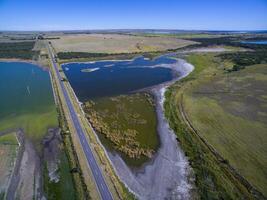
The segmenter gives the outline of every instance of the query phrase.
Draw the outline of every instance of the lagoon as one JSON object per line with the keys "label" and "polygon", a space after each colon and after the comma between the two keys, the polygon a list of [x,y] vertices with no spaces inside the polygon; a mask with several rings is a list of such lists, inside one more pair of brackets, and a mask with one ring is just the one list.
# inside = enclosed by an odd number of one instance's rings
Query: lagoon
{"label": "lagoon", "polygon": [[86,63],[70,63],[62,65],[62,67],[67,77],[79,100],[83,102],[96,98],[103,97],[120,95],[129,93],[143,88],[153,86],[168,81],[172,80],[175,75],[171,69],[165,67],[164,65],[175,64],[177,61],[164,55],[153,60],[149,60],[143,57],[138,57],[133,60],[121,61],[102,61]]}
{"label": "lagoon", "polygon": [[57,117],[53,94],[49,73],[48,71],[34,64],[23,62],[0,62],[0,92],[1,96],[0,101],[0,131],[4,131],[8,129],[20,128],[24,129],[25,133],[37,142],[46,134],[48,128],[57,126]]}

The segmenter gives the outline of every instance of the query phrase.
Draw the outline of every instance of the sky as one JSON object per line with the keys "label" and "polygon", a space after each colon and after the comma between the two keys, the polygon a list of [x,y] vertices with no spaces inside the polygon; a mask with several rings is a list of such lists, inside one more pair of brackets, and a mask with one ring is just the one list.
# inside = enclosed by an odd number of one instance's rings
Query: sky
{"label": "sky", "polygon": [[23,30],[27,31],[34,30],[77,30],[100,29],[174,29],[197,30],[267,30],[267,0],[43,0],[0,0],[0,30]]}

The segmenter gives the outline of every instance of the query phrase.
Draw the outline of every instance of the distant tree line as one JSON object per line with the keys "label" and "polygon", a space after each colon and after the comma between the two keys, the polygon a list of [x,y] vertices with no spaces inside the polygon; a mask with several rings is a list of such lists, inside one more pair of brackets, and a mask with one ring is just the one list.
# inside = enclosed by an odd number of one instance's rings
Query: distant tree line
{"label": "distant tree line", "polygon": [[197,42],[199,42],[199,44],[193,44],[179,49],[189,49],[199,47],[205,47],[217,45],[224,45],[238,47],[249,48],[255,50],[262,50],[266,49],[266,45],[250,44],[242,43],[239,41],[252,40],[267,40],[267,37],[252,37],[248,39],[243,36],[224,36],[226,37],[210,38],[190,38],[189,40]]}
{"label": "distant tree line", "polygon": [[30,40],[35,40],[35,37],[20,37],[22,38],[18,37],[9,37],[10,40],[19,41],[17,40],[21,41]]}
{"label": "distant tree line", "polygon": [[226,59],[231,60],[234,64],[232,68],[228,70],[228,72],[237,71],[243,69],[247,66],[256,64],[267,63],[267,46],[265,45],[240,43],[240,41],[251,40],[267,40],[267,38],[265,37],[256,37],[250,38],[248,39],[243,36],[228,36],[230,37],[208,38],[195,38],[189,39],[200,43],[184,47],[187,48],[206,47],[216,45],[224,45],[236,47],[240,47],[250,49],[254,51],[238,52],[231,53],[231,52],[218,55],[223,59]]}
{"label": "distant tree line", "polygon": [[60,39],[60,37],[45,37],[41,35],[39,35],[38,38],[40,40],[51,40]]}
{"label": "distant tree line", "polygon": [[59,59],[65,59],[82,58],[87,58],[102,57],[110,55],[111,55],[113,54],[103,53],[97,53],[81,52],[60,52],[56,54]]}
{"label": "distant tree line", "polygon": [[239,52],[223,54],[219,55],[219,57],[221,57],[223,59],[231,60],[234,64],[232,68],[233,69],[228,70],[228,72],[237,71],[238,71],[245,68],[247,66],[257,64],[267,63],[267,49],[263,50],[262,50],[243,52]]}
{"label": "distant tree line", "polygon": [[86,58],[90,59],[95,58],[102,58],[107,57],[107,59],[131,59],[134,57],[139,56],[143,56],[151,59],[157,56],[170,51],[172,50],[165,50],[167,51],[162,51],[144,52],[140,52],[122,53],[99,53],[81,52],[61,52],[57,53],[57,57],[60,59],[69,59],[82,58]]}
{"label": "distant tree line", "polygon": [[9,43],[11,42],[5,43],[0,43],[0,58],[14,58],[29,59],[33,59],[31,58],[39,52],[32,51],[33,48],[35,43],[34,41],[30,41],[28,42],[17,42]]}

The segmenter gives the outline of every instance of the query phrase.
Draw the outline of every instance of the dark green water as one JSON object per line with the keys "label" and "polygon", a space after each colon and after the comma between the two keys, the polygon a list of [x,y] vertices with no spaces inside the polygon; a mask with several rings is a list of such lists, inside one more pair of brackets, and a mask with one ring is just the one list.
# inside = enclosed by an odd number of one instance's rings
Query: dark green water
{"label": "dark green water", "polygon": [[46,71],[35,65],[29,63],[17,62],[0,62],[0,96],[1,94],[0,103],[0,120],[5,117],[14,116],[26,113],[42,113],[47,111],[47,108],[51,108],[54,104],[53,94],[48,71]]}

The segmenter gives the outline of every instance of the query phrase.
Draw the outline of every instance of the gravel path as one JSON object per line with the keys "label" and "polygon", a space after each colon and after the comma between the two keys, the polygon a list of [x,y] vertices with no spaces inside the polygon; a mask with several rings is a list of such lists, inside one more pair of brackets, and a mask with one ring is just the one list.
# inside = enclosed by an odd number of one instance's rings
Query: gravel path
{"label": "gravel path", "polygon": [[165,91],[168,86],[179,79],[188,75],[194,68],[192,65],[179,58],[175,64],[163,66],[164,67],[172,68],[172,69],[180,74],[179,77],[169,82],[157,86],[152,89],[152,91],[156,98],[158,123],[158,129],[161,145],[153,160],[137,172],[132,171],[125,163],[118,154],[108,153],[111,160],[120,178],[127,186],[139,199],[145,200],[176,199],[181,199],[185,200],[190,198],[190,191],[192,187],[188,180],[188,176],[190,172],[190,168],[187,160],[184,154],[178,144],[174,133],[169,127],[168,123],[165,118],[163,110],[164,94]]}

